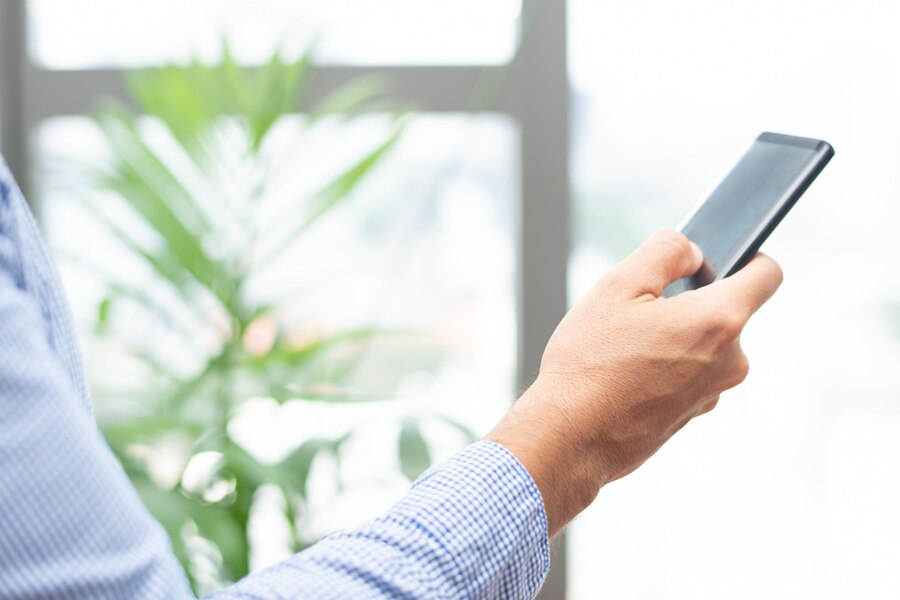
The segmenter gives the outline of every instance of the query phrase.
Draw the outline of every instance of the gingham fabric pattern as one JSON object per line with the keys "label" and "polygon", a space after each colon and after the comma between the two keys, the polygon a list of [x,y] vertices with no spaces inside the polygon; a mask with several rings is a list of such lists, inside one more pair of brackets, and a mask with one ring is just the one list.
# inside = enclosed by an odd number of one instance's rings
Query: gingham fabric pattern
{"label": "gingham fabric pattern", "polygon": [[[149,514],[96,428],[72,319],[58,277],[32,217],[5,164],[0,160],[0,465],[0,598],[191,598],[185,576],[171,552],[165,533]],[[356,530],[335,535],[273,567],[251,575],[219,593],[216,598],[531,598],[536,594],[549,568],[547,523],[541,496],[529,474],[513,455],[498,445],[480,441],[421,476],[404,499],[384,516]]]}

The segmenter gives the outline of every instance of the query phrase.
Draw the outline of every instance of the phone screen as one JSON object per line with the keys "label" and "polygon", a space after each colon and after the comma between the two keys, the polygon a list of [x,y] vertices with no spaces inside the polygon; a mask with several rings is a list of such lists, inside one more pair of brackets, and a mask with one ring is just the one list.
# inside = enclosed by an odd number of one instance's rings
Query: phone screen
{"label": "phone screen", "polygon": [[680,230],[704,252],[704,263],[699,272],[692,277],[679,280],[667,288],[664,295],[671,296],[686,290],[701,287],[734,273],[754,255],[762,243],[825,165],[834,153],[832,147],[823,141],[769,133],[763,133],[733,169],[707,199],[699,206]]}

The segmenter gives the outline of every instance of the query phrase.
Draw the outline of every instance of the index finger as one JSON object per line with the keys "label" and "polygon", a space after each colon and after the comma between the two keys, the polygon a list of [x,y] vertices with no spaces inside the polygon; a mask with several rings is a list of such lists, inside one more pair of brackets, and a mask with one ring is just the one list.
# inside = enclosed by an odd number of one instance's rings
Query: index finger
{"label": "index finger", "polygon": [[745,322],[764,304],[773,296],[783,281],[783,273],[780,266],[767,255],[759,253],[739,271],[729,277],[694,291],[698,295],[705,296],[715,303],[720,306],[727,306],[729,311],[735,311]]}

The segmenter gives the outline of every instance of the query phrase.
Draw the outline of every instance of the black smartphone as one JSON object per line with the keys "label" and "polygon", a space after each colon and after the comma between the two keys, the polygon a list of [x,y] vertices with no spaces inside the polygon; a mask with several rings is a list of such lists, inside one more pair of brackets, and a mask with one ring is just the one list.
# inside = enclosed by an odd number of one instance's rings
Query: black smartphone
{"label": "black smartphone", "polygon": [[676,281],[665,289],[662,295],[670,297],[687,290],[696,289],[729,276],[738,271],[755,255],[763,243],[834,155],[834,149],[825,141],[766,132],[760,135],[748,151],[708,198],[696,207],[685,220],[679,229],[703,251],[704,261],[699,271],[693,276]]}

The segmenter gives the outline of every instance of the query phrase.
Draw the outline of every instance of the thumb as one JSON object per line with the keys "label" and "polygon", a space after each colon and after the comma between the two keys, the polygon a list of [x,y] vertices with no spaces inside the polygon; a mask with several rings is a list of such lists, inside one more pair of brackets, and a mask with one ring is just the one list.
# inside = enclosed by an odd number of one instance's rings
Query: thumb
{"label": "thumb", "polygon": [[681,233],[670,229],[664,229],[656,232],[628,257],[615,268],[621,270],[620,274],[635,297],[650,293],[658,298],[668,285],[679,279],[694,274],[701,266],[703,259],[701,250]]}

